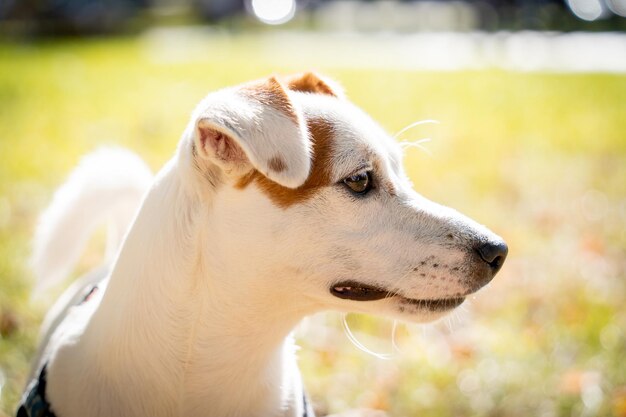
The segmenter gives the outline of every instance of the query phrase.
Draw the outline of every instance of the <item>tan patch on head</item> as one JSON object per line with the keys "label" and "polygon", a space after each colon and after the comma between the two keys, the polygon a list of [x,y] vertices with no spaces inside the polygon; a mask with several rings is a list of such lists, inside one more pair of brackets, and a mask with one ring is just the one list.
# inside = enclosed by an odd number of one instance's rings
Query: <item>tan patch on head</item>
{"label": "tan patch on head", "polygon": [[332,173],[332,150],[334,137],[332,126],[325,121],[320,119],[314,119],[307,122],[308,128],[312,138],[313,144],[313,157],[311,171],[308,178],[303,185],[295,189],[284,187],[274,182],[256,170],[252,171],[240,179],[234,187],[242,190],[254,181],[264,194],[279,207],[287,208],[293,205],[304,201],[311,197],[323,187],[333,184]]}
{"label": "tan patch on head", "polygon": [[283,172],[287,167],[286,163],[285,162],[280,155],[276,155],[268,161],[268,165],[271,170],[277,173]]}
{"label": "tan patch on head", "polygon": [[299,118],[287,93],[284,86],[274,77],[270,77],[268,80],[256,81],[242,87],[240,91],[250,98],[268,106],[275,108],[297,124],[299,124]]}
{"label": "tan patch on head", "polygon": [[330,96],[337,97],[338,95],[329,85],[315,74],[311,72],[306,72],[308,73],[301,74],[291,77],[287,80],[288,89],[295,91],[315,93],[330,95]]}

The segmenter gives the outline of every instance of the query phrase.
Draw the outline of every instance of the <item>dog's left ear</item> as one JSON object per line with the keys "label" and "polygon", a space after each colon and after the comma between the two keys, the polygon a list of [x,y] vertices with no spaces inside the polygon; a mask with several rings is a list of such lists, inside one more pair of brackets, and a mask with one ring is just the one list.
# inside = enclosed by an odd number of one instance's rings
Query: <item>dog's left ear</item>
{"label": "dog's left ear", "polygon": [[194,145],[197,153],[202,159],[210,161],[219,167],[227,174],[234,173],[239,174],[255,169],[278,184],[291,188],[296,188],[304,183],[309,174],[311,163],[311,141],[301,113],[289,97],[288,92],[273,76],[267,80],[217,92],[209,95],[198,107],[195,114]]}

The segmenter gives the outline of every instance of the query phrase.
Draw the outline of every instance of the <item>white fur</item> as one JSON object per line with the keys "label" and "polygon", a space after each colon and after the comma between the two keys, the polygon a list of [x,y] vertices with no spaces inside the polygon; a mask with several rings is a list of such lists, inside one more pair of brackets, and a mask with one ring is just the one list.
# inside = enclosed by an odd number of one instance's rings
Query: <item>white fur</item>
{"label": "white fur", "polygon": [[[302,412],[302,388],[290,331],[304,316],[325,309],[378,313],[413,321],[432,320],[444,314],[404,303],[402,297],[432,299],[470,294],[478,285],[470,275],[481,267],[468,249],[476,239],[494,238],[490,232],[453,211],[430,202],[413,191],[402,170],[400,148],[369,117],[342,98],[303,93],[288,93],[298,117],[296,123],[278,110],[232,89],[210,94],[194,112],[174,158],[157,175],[113,265],[107,289],[97,299],[70,309],[52,336],[44,357],[48,364],[48,397],[58,417],[275,416],[300,416]],[[332,155],[332,177],[338,184],[320,188],[311,198],[288,208],[280,207],[254,183],[242,189],[233,186],[241,174],[255,168],[277,182],[293,189],[305,181],[310,171],[309,140],[303,121],[316,117],[333,124],[336,140]],[[207,154],[197,156],[199,120],[207,120],[243,149],[249,162],[235,166]],[[334,282],[347,279],[387,288],[399,295],[376,301],[361,302],[336,298],[329,291]],[[355,199],[340,181],[357,170],[374,170],[379,189],[370,197]],[[42,228],[56,232],[47,234],[49,241],[59,241],[63,228],[80,229],[84,225],[58,222],[63,216],[45,216]],[[280,173],[272,172],[266,161],[280,153],[289,167]],[[40,257],[68,259],[68,255],[45,251]],[[447,266],[447,272],[439,274],[435,261]],[[432,284],[436,273],[446,284]]]}
{"label": "white fur", "polygon": [[[123,236],[135,213],[144,193],[152,181],[152,174],[149,169],[139,157],[129,151],[119,148],[103,148],[83,158],[80,164],[72,173],[64,185],[57,190],[51,203],[41,216],[35,235],[33,253],[31,262],[37,279],[36,291],[41,292],[67,278],[95,227],[104,222],[109,222],[109,247],[117,249],[121,243]],[[111,262],[112,250],[107,261]]]}

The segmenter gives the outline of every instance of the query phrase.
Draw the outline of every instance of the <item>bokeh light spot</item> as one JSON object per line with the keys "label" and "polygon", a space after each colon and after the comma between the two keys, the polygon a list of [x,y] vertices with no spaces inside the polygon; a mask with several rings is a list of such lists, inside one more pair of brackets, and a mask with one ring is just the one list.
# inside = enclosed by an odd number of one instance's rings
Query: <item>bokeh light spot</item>
{"label": "bokeh light spot", "polygon": [[626,0],[606,0],[606,3],[609,9],[614,13],[623,17],[626,17]]}
{"label": "bokeh light spot", "polygon": [[599,0],[567,0],[567,3],[572,12],[579,18],[588,21],[593,21],[599,18],[603,15],[604,10],[603,6]]}
{"label": "bokeh light spot", "polygon": [[251,2],[252,10],[257,18],[264,23],[275,25],[285,23],[292,19],[295,14],[296,6],[295,0],[252,0]]}

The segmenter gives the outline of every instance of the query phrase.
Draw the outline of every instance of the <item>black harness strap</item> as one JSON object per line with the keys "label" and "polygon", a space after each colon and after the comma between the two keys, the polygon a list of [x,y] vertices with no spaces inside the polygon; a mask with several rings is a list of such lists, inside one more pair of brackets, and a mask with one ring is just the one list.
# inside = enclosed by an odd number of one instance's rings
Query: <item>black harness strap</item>
{"label": "black harness strap", "polygon": [[302,416],[305,417],[315,417],[312,411],[310,415],[309,410],[310,405],[309,404],[308,397],[305,390],[303,390],[303,412]]}
{"label": "black harness strap", "polygon": [[22,403],[17,412],[17,417],[57,417],[51,409],[50,405],[46,399],[46,366],[44,365],[37,380],[32,381],[22,401]]}

